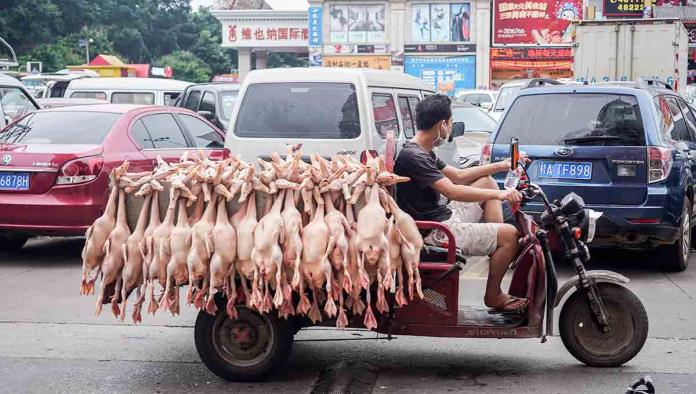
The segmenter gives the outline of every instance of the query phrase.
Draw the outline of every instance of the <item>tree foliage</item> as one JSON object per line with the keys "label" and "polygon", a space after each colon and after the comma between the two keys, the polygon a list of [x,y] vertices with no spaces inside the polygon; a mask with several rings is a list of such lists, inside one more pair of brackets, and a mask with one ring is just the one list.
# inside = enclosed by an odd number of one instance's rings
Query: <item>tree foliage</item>
{"label": "tree foliage", "polygon": [[[85,49],[79,46],[79,40],[91,38],[90,53],[92,58],[100,53],[113,54],[120,57],[124,62],[170,65],[181,73],[174,76],[179,79],[186,79],[182,75],[190,75],[192,80],[199,81],[214,74],[226,73],[235,68],[236,56],[233,50],[220,47],[221,37],[221,24],[204,8],[192,12],[189,0],[1,0],[0,5],[0,34],[14,47],[23,63],[28,60],[44,62],[44,71],[57,71],[69,65],[83,64],[85,59]],[[193,65],[184,66],[181,61],[192,61]],[[160,63],[164,60],[174,61],[178,64]]]}
{"label": "tree foliage", "polygon": [[156,60],[155,64],[162,65],[168,65],[172,67],[174,78],[192,82],[206,82],[210,80],[211,76],[211,69],[198,57],[192,53],[187,51],[177,51]]}

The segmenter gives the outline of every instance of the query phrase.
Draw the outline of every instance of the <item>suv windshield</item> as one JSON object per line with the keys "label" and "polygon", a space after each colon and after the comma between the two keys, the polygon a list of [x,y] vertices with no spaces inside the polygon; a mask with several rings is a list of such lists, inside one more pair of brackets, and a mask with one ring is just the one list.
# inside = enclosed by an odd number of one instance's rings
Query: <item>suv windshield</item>
{"label": "suv windshield", "polygon": [[627,95],[607,94],[566,93],[522,96],[515,100],[503,121],[496,138],[496,143],[508,143],[513,136],[519,138],[520,144],[535,145],[585,145],[608,146],[645,146],[645,136],[642,117],[636,97]]}
{"label": "suv windshield", "polygon": [[496,101],[494,111],[504,111],[521,89],[521,86],[509,86],[507,87],[503,86],[500,90]]}
{"label": "suv windshield", "polygon": [[348,83],[294,83],[253,84],[248,87],[240,107],[234,131],[239,137],[270,138],[347,139],[356,138],[360,133],[360,127],[355,86]]}
{"label": "suv windshield", "polygon": [[32,143],[43,144],[100,144],[121,114],[94,112],[60,112],[37,112],[27,116],[0,132],[0,143],[17,143],[28,144]]}

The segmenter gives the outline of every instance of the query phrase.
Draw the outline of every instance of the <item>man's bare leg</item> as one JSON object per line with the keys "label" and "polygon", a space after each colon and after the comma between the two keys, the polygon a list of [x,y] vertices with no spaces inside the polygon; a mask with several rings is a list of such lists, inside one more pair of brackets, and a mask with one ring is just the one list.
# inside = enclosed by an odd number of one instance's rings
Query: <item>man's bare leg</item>
{"label": "man's bare leg", "polygon": [[525,301],[521,300],[510,305],[506,305],[510,297],[501,290],[501,282],[513,258],[515,258],[518,247],[518,233],[515,226],[504,224],[499,227],[497,235],[497,243],[498,247],[490,257],[489,266],[489,271],[484,302],[486,306],[497,308],[505,307],[512,310],[519,308]]}
{"label": "man's bare leg", "polygon": [[[498,200],[488,200],[481,205],[484,212],[483,219],[485,223],[502,223],[504,222],[502,206],[502,202]],[[470,186],[486,189],[499,190],[498,185],[492,177],[482,177],[471,183]]]}

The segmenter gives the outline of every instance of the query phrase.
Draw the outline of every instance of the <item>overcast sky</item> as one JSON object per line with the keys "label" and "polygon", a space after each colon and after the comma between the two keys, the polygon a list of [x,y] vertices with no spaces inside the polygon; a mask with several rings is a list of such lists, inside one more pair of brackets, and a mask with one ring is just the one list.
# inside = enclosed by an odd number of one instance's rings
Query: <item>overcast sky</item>
{"label": "overcast sky", "polygon": [[[306,9],[308,5],[307,0],[267,0],[267,3],[272,7],[279,9]],[[197,10],[201,6],[211,6],[215,0],[191,0],[191,6],[193,10]]]}

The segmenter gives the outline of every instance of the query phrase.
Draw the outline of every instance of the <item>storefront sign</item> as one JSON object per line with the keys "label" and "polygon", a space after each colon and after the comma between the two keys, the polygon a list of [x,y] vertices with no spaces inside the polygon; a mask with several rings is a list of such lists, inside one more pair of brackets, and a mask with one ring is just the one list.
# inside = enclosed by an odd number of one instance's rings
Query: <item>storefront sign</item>
{"label": "storefront sign", "polygon": [[642,17],[644,5],[644,0],[604,0],[604,7],[603,14],[606,16],[618,16],[623,17],[627,16]]}
{"label": "storefront sign", "polygon": [[506,47],[504,48],[491,48],[490,59],[493,60],[572,60],[572,51],[570,47],[552,48],[534,48],[524,47],[512,48]]}
{"label": "storefront sign", "polygon": [[440,57],[432,57],[406,56],[404,62],[404,70],[406,73],[420,78],[431,85],[436,91],[450,96],[454,96],[457,90],[468,89],[472,89],[475,87],[476,71],[476,56]]}
{"label": "storefront sign", "polygon": [[349,5],[333,5],[329,6],[329,19],[330,41],[333,43],[345,43],[358,44],[376,42],[378,43],[386,41],[385,32],[385,16],[386,14],[385,5],[381,4],[354,4]]}
{"label": "storefront sign", "polygon": [[467,2],[451,3],[413,4],[411,7],[411,21],[410,25],[411,33],[411,42],[418,43],[464,42],[471,41],[471,5]]}
{"label": "storefront sign", "polygon": [[150,66],[149,75],[149,77],[158,78],[172,78],[173,76],[173,71],[171,66],[157,67],[159,66]]}
{"label": "storefront sign", "polygon": [[348,54],[385,54],[389,53],[389,45],[352,45],[336,44],[334,45],[324,45],[323,50],[325,54],[341,54],[339,55]]}
{"label": "storefront sign", "polygon": [[311,46],[320,46],[322,42],[322,7],[308,7],[309,23],[308,28],[309,44]]}
{"label": "storefront sign", "polygon": [[504,83],[516,79],[539,78],[559,79],[560,78],[571,78],[573,75],[572,68],[573,60],[494,60],[492,59],[490,63],[491,77],[491,84],[493,88],[498,88]]}
{"label": "storefront sign", "polygon": [[408,53],[472,53],[476,52],[476,44],[406,44],[404,47],[404,51]]}
{"label": "storefront sign", "polygon": [[279,21],[265,20],[247,20],[243,21],[227,21],[223,22],[223,41],[221,45],[231,47],[249,47],[294,46],[307,46],[309,33],[306,21],[298,20]]}
{"label": "storefront sign", "polygon": [[551,45],[568,44],[572,43],[573,25],[569,22],[582,18],[582,0],[494,0],[493,33],[493,45]]}
{"label": "storefront sign", "polygon": [[322,59],[322,63],[324,67],[338,67],[361,68],[367,68],[383,70],[389,70],[391,66],[391,56],[346,56],[324,55]]}
{"label": "storefront sign", "polygon": [[686,26],[686,27],[688,34],[689,43],[689,47],[696,47],[696,26],[692,25],[691,25]]}
{"label": "storefront sign", "polygon": [[312,67],[318,67],[322,66],[322,48],[320,47],[310,47],[309,49],[308,58],[309,66]]}

